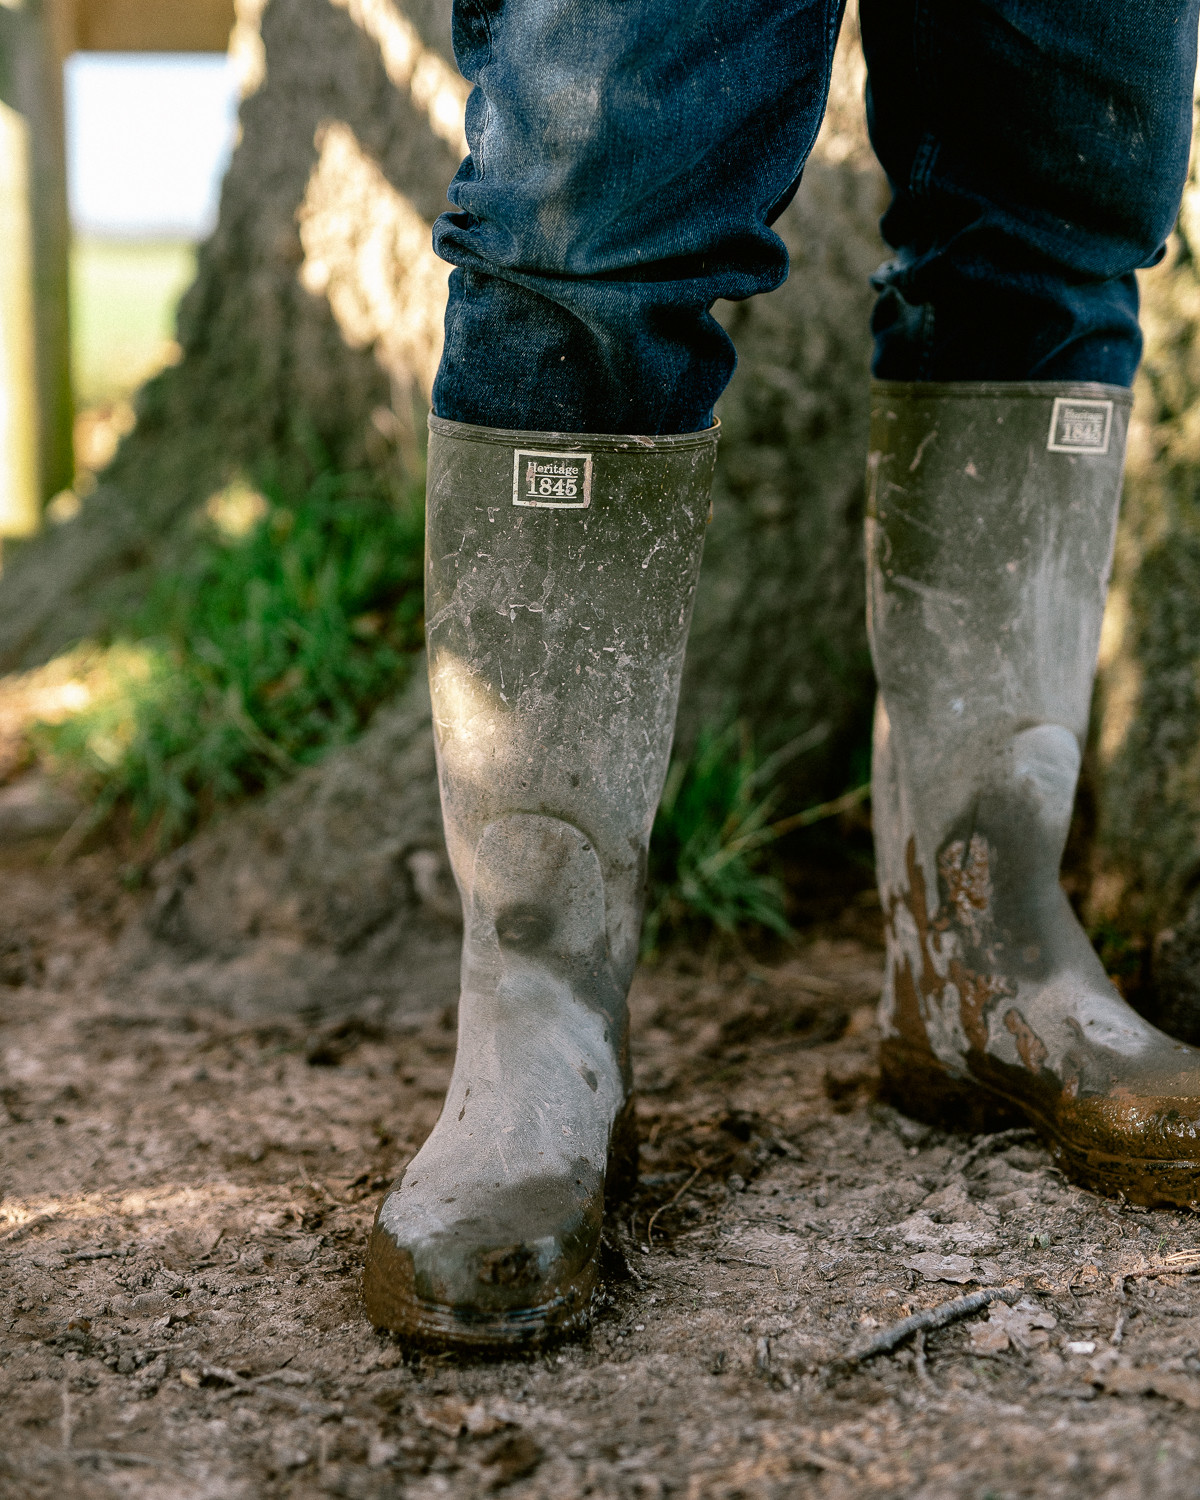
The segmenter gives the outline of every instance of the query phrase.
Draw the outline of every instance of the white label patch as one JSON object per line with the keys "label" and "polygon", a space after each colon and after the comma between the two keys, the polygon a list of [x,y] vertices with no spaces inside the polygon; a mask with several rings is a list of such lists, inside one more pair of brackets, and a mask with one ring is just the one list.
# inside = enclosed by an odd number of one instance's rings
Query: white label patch
{"label": "white label patch", "polygon": [[579,452],[516,450],[514,456],[513,505],[546,508],[586,508],[590,505],[592,478],[592,455]]}
{"label": "white label patch", "polygon": [[1113,401],[1059,397],[1054,400],[1047,450],[1053,452],[1106,454],[1108,450],[1113,411]]}

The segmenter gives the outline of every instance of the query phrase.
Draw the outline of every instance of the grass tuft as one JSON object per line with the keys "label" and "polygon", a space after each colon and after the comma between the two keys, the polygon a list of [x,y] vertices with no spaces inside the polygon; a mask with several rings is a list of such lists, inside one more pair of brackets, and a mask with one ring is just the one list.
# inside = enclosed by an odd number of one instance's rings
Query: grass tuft
{"label": "grass tuft", "polygon": [[44,761],[76,784],[93,805],[90,828],[121,807],[127,809],[137,830],[152,827],[159,848],[181,841],[216,806],[261,790],[357,735],[376,706],[401,685],[422,638],[423,511],[416,495],[399,508],[367,477],[321,472],[305,485],[234,486],[210,502],[198,542],[183,568],[159,580],[142,610],[88,678],[89,702],[61,723],[38,725],[32,738]]}
{"label": "grass tuft", "polygon": [[666,938],[707,924],[725,932],[754,925],[790,937],[792,930],[786,917],[784,886],[766,867],[767,847],[775,837],[768,821],[780,795],[777,789],[762,790],[764,771],[774,771],[776,758],[760,767],[746,724],[738,722],[722,730],[703,730],[691,755],[672,760],[653,829],[649,859],[648,899],[642,938],[643,957],[655,953]]}

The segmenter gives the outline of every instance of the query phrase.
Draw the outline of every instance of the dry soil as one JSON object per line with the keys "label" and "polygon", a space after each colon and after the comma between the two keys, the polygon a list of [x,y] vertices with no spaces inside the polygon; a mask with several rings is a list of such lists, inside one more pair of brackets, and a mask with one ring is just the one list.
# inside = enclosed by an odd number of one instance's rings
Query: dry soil
{"label": "dry soil", "polygon": [[[371,999],[324,1029],[299,1017],[246,1022],[132,981],[115,958],[121,927],[142,918],[143,897],[123,891],[116,856],[104,850],[55,870],[31,844],[0,855],[0,1493],[7,1497],[263,1500],[310,1497],[702,1497],[1091,1497],[1196,1496],[1200,1480],[1200,1229],[1190,1213],[1138,1211],[1073,1188],[1033,1139],[942,1137],[873,1102],[874,1006],[881,970],[876,914],[865,908],[769,960],[715,947],[640,972],[633,995],[642,1151],[641,1190],[607,1230],[605,1290],[582,1342],[504,1364],[413,1356],[365,1322],[357,1290],[365,1240],[377,1200],[434,1122],[453,1057],[453,1017],[411,975],[411,1012],[383,1015]],[[1012,1299],[857,1366],[845,1357],[873,1332],[984,1286],[1006,1287]]]}

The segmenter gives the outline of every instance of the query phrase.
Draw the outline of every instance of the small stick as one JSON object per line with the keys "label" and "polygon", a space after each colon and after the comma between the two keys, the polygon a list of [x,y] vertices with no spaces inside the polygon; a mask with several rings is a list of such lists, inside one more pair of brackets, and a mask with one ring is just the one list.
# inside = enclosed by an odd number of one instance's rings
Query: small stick
{"label": "small stick", "polygon": [[736,1263],[762,1269],[775,1270],[771,1264],[734,1256],[716,1255],[712,1258],[719,1263]]}
{"label": "small stick", "polygon": [[78,1462],[91,1462],[108,1461],[120,1466],[132,1467],[139,1466],[158,1466],[167,1460],[139,1453],[115,1451],[100,1449],[73,1449],[55,1453],[53,1450],[46,1456]]}
{"label": "small stick", "polygon": [[0,1237],[0,1245],[7,1245],[17,1241],[41,1226],[58,1218],[57,1212],[49,1211],[35,1216]]}
{"label": "small stick", "polygon": [[916,1370],[919,1381],[924,1384],[931,1384],[932,1380],[928,1370],[925,1347],[925,1330],[922,1328],[917,1331],[914,1338],[914,1347]]}
{"label": "small stick", "polygon": [[[619,1236],[606,1230],[603,1239],[608,1248],[618,1257],[620,1262],[631,1277],[641,1287],[647,1286],[647,1279],[636,1269],[629,1254],[627,1254]],[[636,1247],[636,1240],[630,1235],[631,1241]]]}
{"label": "small stick", "polygon": [[661,1213],[675,1204],[705,1169],[707,1163],[701,1161],[701,1163],[670,1200],[658,1208],[650,1218],[647,1227],[647,1244],[652,1250],[653,1246],[653,1230],[655,1222]]}
{"label": "small stick", "polygon": [[851,1476],[858,1474],[853,1466],[820,1453],[812,1448],[804,1447],[799,1448],[793,1447],[790,1452],[800,1463],[819,1470]]}
{"label": "small stick", "polygon": [[987,1135],[970,1148],[961,1160],[953,1165],[952,1171],[964,1172],[981,1157],[990,1154],[1004,1146],[1037,1138],[1037,1132],[1030,1127],[1018,1127]]}
{"label": "small stick", "polygon": [[1177,1252],[1157,1265],[1148,1267],[1144,1270],[1125,1273],[1122,1279],[1153,1278],[1165,1275],[1191,1275],[1200,1270],[1200,1254],[1188,1252]]}
{"label": "small stick", "polygon": [[811,826],[816,823],[852,810],[871,795],[871,783],[867,782],[833,800],[810,808],[769,825],[768,831],[772,837],[777,838],[794,828]]}
{"label": "small stick", "polygon": [[883,1330],[857,1349],[851,1351],[837,1363],[852,1366],[891,1351],[918,1331],[935,1330],[974,1314],[998,1299],[1012,1305],[1024,1294],[1024,1288],[987,1288],[915,1314]]}
{"label": "small stick", "polygon": [[301,1413],[321,1415],[338,1415],[342,1409],[339,1405],[312,1401],[295,1395],[287,1390],[263,1386],[242,1377],[232,1370],[203,1363],[200,1367],[201,1376],[223,1380],[236,1392],[264,1395],[283,1404],[291,1406]]}

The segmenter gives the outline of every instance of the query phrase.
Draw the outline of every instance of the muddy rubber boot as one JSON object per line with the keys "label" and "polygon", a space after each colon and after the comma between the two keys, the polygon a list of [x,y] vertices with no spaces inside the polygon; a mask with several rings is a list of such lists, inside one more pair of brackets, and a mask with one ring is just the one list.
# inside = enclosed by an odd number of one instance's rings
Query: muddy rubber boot
{"label": "muddy rubber boot", "polygon": [[465,924],[457,1058],[440,1120],[379,1209],[368,1251],[364,1293],[371,1322],[427,1346],[509,1351],[583,1328],[595,1286],[604,1200],[632,1186],[637,1172],[625,1001],[638,950],[649,834],[668,765],[686,639],[707,520],[717,430],[655,439],[492,430],[429,418],[426,602],[430,681],[447,847],[463,903]]}
{"label": "muddy rubber boot", "polygon": [[1117,515],[1130,396],[1124,389],[1086,384],[880,384],[873,389],[868,515],[869,631],[879,686],[874,749],[874,819],[879,882],[887,929],[887,975],[881,1008],[883,1091],[902,1111],[939,1124],[979,1131],[1029,1121],[1044,1136],[1066,1173],[1089,1187],[1140,1203],[1186,1205],[1200,1198],[1200,1054],[1144,1023],[1112,986],[1057,881],[1084,743]]}

